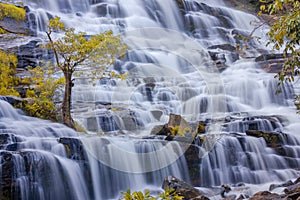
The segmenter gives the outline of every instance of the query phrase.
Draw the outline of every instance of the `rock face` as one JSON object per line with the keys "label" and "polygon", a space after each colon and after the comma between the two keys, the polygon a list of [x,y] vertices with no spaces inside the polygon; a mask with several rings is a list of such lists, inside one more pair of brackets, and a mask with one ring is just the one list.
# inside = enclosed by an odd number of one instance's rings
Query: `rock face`
{"label": "rock face", "polygon": [[281,71],[283,63],[284,63],[285,59],[283,55],[284,54],[263,54],[255,58],[255,62],[257,62],[266,72],[271,73],[277,73]]}
{"label": "rock face", "polygon": [[270,185],[270,189],[268,190],[272,190],[278,187],[286,187],[283,189],[284,193],[285,194],[280,194],[272,193],[268,191],[264,191],[258,192],[252,196],[249,200],[283,200],[281,199],[288,200],[296,200],[300,199],[300,178],[299,178],[294,181],[290,181],[280,184],[275,185],[275,184]]}
{"label": "rock face", "polygon": [[1,20],[0,21],[0,27],[1,27],[7,31],[11,33],[17,34],[28,35],[35,35],[35,32],[30,29],[29,24],[27,20],[23,21],[15,20],[11,18],[5,17]]}
{"label": "rock face", "polygon": [[176,194],[180,196],[184,196],[184,199],[193,200],[208,200],[210,199],[201,194],[201,192],[193,187],[187,183],[177,178],[172,176],[169,176],[164,179],[162,187],[164,190],[169,189],[173,189]]}
{"label": "rock face", "polygon": [[[229,44],[223,44],[221,45],[215,45],[208,47],[209,51],[208,52],[212,60],[215,62],[216,66],[221,73],[223,71],[228,67],[226,63],[229,61],[230,62],[234,62],[238,60],[239,59],[239,55],[235,47]],[[227,60],[228,59],[230,60]]]}
{"label": "rock face", "polygon": [[261,191],[263,192],[259,192],[254,195],[253,196],[248,199],[250,200],[277,200],[282,199],[280,195],[273,193],[272,193],[268,191]]}
{"label": "rock face", "polygon": [[280,146],[282,143],[281,135],[278,133],[266,133],[261,131],[251,130],[247,130],[246,133],[247,135],[255,137],[261,137],[265,140],[267,145],[270,147],[276,148]]}
{"label": "rock face", "polygon": [[53,58],[53,54],[50,51],[43,49],[40,48],[40,44],[42,44],[42,40],[38,39],[34,39],[25,44],[18,46],[15,53],[18,59],[18,67],[21,68],[27,67],[32,66],[30,67],[35,67],[39,65],[41,61],[45,61],[49,60]]}
{"label": "rock face", "polygon": [[152,135],[163,135],[167,136],[167,140],[172,140],[177,136],[182,136],[191,138],[191,142],[197,135],[197,134],[201,134],[205,133],[206,129],[206,124],[203,122],[192,123],[188,123],[182,116],[174,114],[170,114],[168,123],[167,123],[163,125],[158,125],[153,128],[151,132]]}
{"label": "rock face", "polygon": [[40,43],[41,45],[42,40],[35,37],[37,35],[36,30],[36,25],[35,16],[29,12],[29,8],[25,7],[27,14],[25,20],[16,20],[11,18],[5,17],[0,21],[0,26],[9,33],[5,34],[0,34],[0,48],[4,49],[10,53],[14,53],[18,59],[18,63],[17,68],[25,68],[29,66],[34,67],[38,66],[40,63],[40,61],[52,59],[53,57],[52,52],[47,51],[40,48]]}

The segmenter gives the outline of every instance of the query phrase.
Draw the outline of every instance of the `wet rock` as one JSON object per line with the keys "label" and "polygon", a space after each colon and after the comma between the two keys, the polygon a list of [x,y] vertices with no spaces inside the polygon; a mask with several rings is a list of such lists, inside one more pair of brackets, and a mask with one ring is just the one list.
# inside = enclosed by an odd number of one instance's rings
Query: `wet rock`
{"label": "wet rock", "polygon": [[0,155],[0,164],[2,171],[1,169],[0,180],[0,197],[4,199],[11,199],[14,194],[13,192],[15,188],[14,186],[15,184],[13,178],[14,170],[14,166],[12,154],[11,152],[1,152]]}
{"label": "wet rock", "polygon": [[183,118],[179,115],[174,114],[170,114],[168,123],[162,126],[156,126],[152,129],[151,133],[157,135],[173,136],[177,135],[182,136],[186,133],[191,131],[189,123]]}
{"label": "wet rock", "polygon": [[[236,47],[233,46],[229,44],[223,44],[219,45],[215,45],[208,47],[209,51],[208,52],[211,58],[215,63],[220,72],[224,71],[227,67],[228,67],[226,63],[231,63],[236,61],[239,59],[239,55],[237,51]],[[228,59],[230,60],[227,60]]]}
{"label": "wet rock", "polygon": [[207,48],[210,49],[220,49],[232,52],[235,52],[236,51],[236,47],[235,47],[230,44],[222,44],[220,45],[214,45]]}
{"label": "wet rock", "polygon": [[225,54],[218,52],[209,51],[209,54],[211,58],[214,62],[216,65],[216,66],[220,72],[224,71],[228,66],[226,64],[226,59]]}
{"label": "wet rock", "polygon": [[259,62],[263,61],[272,60],[284,59],[284,58],[283,54],[263,54],[255,58],[255,62]]}
{"label": "wet rock", "polygon": [[200,163],[202,158],[199,155],[199,148],[198,146],[194,144],[190,144],[189,146],[184,153],[184,156],[186,160],[188,167],[191,184],[195,186],[199,186],[201,185],[199,177],[200,177],[200,170],[199,163]]}
{"label": "wet rock", "polygon": [[48,61],[52,59],[53,59],[53,54],[51,51],[40,48],[40,44],[42,43],[42,40],[35,37],[21,36],[14,34],[7,34],[1,35],[0,33],[0,48],[6,49],[5,50],[9,53],[11,53],[16,55],[18,59],[17,69],[18,71],[23,70],[28,67],[31,66],[31,67],[35,67],[41,64],[40,62],[43,61]]}
{"label": "wet rock", "polygon": [[89,117],[86,119],[87,123],[87,130],[90,131],[96,132],[98,129],[98,123],[96,117]]}
{"label": "wet rock", "polygon": [[286,58],[282,55],[284,54],[263,54],[255,58],[255,62],[257,62],[266,72],[271,73],[277,73],[281,71],[283,63],[284,63],[285,59]]}
{"label": "wet rock", "polygon": [[156,120],[160,120],[161,116],[162,118],[163,112],[164,111],[159,110],[152,110],[151,113]]}
{"label": "wet rock", "polygon": [[16,150],[18,145],[17,142],[21,142],[22,140],[22,139],[18,137],[11,133],[1,133],[0,136],[0,149],[4,149],[12,151],[15,151]]}
{"label": "wet rock", "polygon": [[63,144],[64,145],[67,156],[69,158],[73,160],[85,160],[85,156],[84,149],[82,142],[77,138],[73,138],[63,137],[64,138],[59,138],[59,143]]}
{"label": "wet rock", "polygon": [[266,133],[261,131],[253,130],[247,130],[246,133],[249,136],[257,137],[261,137],[265,140],[266,144],[270,147],[276,148],[281,146],[282,142],[282,140],[279,133]]}
{"label": "wet rock", "polygon": [[271,191],[277,188],[281,187],[285,187],[290,186],[294,184],[291,180],[290,180],[286,182],[281,184],[271,184],[269,188],[269,191]]}
{"label": "wet rock", "polygon": [[202,134],[206,132],[206,123],[204,122],[199,122],[198,125],[197,130],[197,134]]}
{"label": "wet rock", "polygon": [[[0,96],[2,100],[6,101],[7,102],[13,106],[19,104],[23,102],[27,102],[26,101],[30,103],[33,103],[34,100],[30,98],[22,98],[14,96]],[[18,91],[21,93],[22,95],[22,91]],[[18,87],[17,90],[19,90]]]}
{"label": "wet rock", "polygon": [[5,17],[1,20],[0,21],[0,27],[1,27],[8,32],[16,34],[29,35],[35,35],[35,34],[29,27],[29,25],[27,21],[21,21],[12,19],[12,18]]}
{"label": "wet rock", "polygon": [[169,189],[173,189],[176,194],[180,196],[184,196],[184,199],[195,200],[209,200],[209,198],[205,197],[201,192],[190,185],[184,181],[177,178],[173,176],[169,176],[164,179],[162,187],[164,190]]}
{"label": "wet rock", "polygon": [[40,44],[42,43],[42,40],[38,39],[34,39],[25,44],[21,45],[17,47],[17,51],[15,53],[18,59],[18,67],[21,68],[25,68],[31,66],[31,67],[35,67],[39,65],[41,60],[51,60],[53,57],[53,53],[50,51],[43,49],[40,48]]}
{"label": "wet rock", "polygon": [[284,189],[285,194],[291,195],[289,194],[299,193],[300,195],[300,183],[296,183],[296,184],[291,185]]}
{"label": "wet rock", "polygon": [[278,200],[283,198],[279,195],[274,193],[272,193],[268,191],[261,191],[263,192],[259,192],[255,194],[251,197],[250,196],[249,200]]}

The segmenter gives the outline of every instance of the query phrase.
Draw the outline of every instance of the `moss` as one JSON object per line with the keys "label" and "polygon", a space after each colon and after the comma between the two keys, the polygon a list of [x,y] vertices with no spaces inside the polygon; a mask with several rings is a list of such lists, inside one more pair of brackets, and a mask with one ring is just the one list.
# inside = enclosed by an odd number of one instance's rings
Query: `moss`
{"label": "moss", "polygon": [[6,17],[21,21],[26,19],[26,12],[24,8],[18,7],[14,5],[10,4],[0,3],[0,20],[1,20],[5,17]]}
{"label": "moss", "polygon": [[65,144],[64,145],[67,156],[68,157],[70,157],[71,153],[71,151],[69,145]]}
{"label": "moss", "polygon": [[82,126],[76,122],[75,123],[75,130],[79,132],[86,133],[87,135],[87,130]]}
{"label": "moss", "polygon": [[177,4],[180,9],[184,9],[184,0],[177,0]]}
{"label": "moss", "polygon": [[197,132],[198,134],[202,134],[206,132],[206,124],[202,122],[199,122]]}
{"label": "moss", "polygon": [[0,34],[4,34],[9,33],[7,31],[0,27]]}

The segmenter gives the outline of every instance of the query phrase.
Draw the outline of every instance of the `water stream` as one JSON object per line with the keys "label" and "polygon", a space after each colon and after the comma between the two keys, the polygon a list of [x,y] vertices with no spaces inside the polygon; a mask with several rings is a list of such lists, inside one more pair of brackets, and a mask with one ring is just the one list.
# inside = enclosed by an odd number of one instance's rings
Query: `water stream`
{"label": "water stream", "polygon": [[[0,194],[11,199],[117,199],[121,192],[128,189],[141,190],[148,188],[156,192],[160,190],[163,179],[170,174],[200,187],[211,187],[223,184],[267,184],[274,181],[285,181],[299,176],[300,154],[298,130],[300,130],[299,117],[292,102],[294,91],[292,85],[285,85],[282,94],[276,95],[276,82],[273,78],[274,74],[265,72],[254,60],[260,53],[269,51],[263,43],[267,27],[263,27],[254,34],[262,38],[263,44],[253,40],[239,52],[234,51],[236,43],[243,45],[241,41],[236,38],[237,34],[249,34],[253,28],[250,22],[258,19],[253,15],[227,7],[223,1],[217,0],[207,2],[200,0],[72,0],[22,0],[36,17],[36,26],[32,26],[40,37],[44,37],[45,24],[50,17],[57,15],[69,26],[93,35],[111,29],[117,34],[121,34],[129,49],[124,60],[118,60],[113,67],[117,71],[130,73],[127,80],[100,80],[94,85],[84,78],[76,78],[72,99],[72,114],[75,120],[88,130],[89,135],[78,133],[62,125],[25,116],[22,112],[11,107],[7,102],[0,100],[0,176],[1,183]],[[149,134],[155,125],[167,123],[170,113],[182,115],[189,122],[203,121],[207,123],[205,142],[194,147],[197,153],[192,155],[195,159],[190,158],[188,144],[174,141],[168,142],[161,137],[154,137]],[[257,130],[274,134],[279,145],[275,147],[268,143],[261,137],[253,137],[245,135],[248,130]],[[222,68],[212,60],[213,56],[223,63]]]}

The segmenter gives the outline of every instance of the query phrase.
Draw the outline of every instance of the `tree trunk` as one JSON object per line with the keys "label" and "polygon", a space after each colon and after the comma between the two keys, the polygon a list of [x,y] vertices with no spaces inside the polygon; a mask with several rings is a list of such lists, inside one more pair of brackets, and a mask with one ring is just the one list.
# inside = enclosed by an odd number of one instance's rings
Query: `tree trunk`
{"label": "tree trunk", "polygon": [[73,83],[71,79],[72,77],[72,73],[68,71],[66,72],[64,72],[65,79],[66,81],[65,88],[64,97],[62,105],[62,111],[63,119],[63,123],[69,127],[74,129],[75,127],[75,125],[71,115],[71,96]]}

